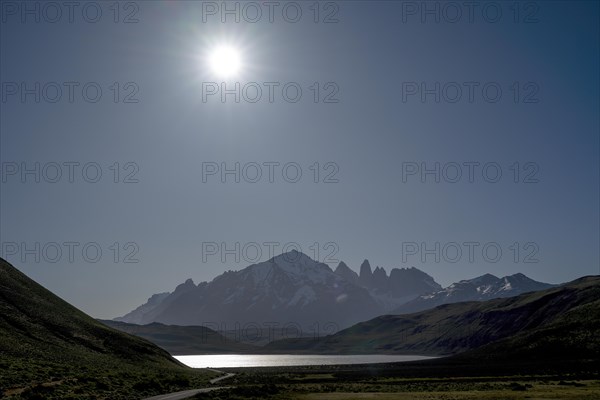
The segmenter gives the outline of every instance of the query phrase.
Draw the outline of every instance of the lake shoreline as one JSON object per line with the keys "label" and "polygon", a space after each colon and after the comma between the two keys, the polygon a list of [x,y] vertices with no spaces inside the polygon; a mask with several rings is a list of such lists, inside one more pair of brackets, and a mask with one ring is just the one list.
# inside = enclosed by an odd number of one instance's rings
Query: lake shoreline
{"label": "lake shoreline", "polygon": [[351,355],[345,354],[341,355],[305,354],[212,354],[208,355],[189,355],[173,356],[180,362],[192,368],[258,368],[281,367],[300,367],[323,366],[350,365],[376,364],[399,363],[415,361],[421,361],[439,358],[425,355],[402,355],[380,354],[361,354]]}

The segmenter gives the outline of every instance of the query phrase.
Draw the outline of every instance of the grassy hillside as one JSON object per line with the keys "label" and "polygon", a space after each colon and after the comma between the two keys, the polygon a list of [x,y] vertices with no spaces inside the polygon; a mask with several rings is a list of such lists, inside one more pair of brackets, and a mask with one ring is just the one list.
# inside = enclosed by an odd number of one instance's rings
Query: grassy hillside
{"label": "grassy hillside", "polygon": [[[553,301],[540,311],[547,313],[549,318],[539,323],[537,327],[520,331],[513,336],[495,342],[464,354],[465,358],[475,356],[480,359],[493,355],[493,359],[520,357],[526,357],[530,359],[543,358],[554,358],[558,360],[567,360],[572,359],[589,360],[600,359],[600,293],[600,277],[586,277],[573,282],[554,294]],[[561,309],[552,306],[557,302],[569,303],[570,307]]]}
{"label": "grassy hillside", "polygon": [[141,398],[151,394],[158,394],[202,384],[208,379],[209,373],[194,371],[181,365],[166,352],[146,340],[117,331],[102,324],[70,305],[30,279],[4,260],[0,258],[0,394],[20,398],[127,399]]}
{"label": "grassy hillside", "polygon": [[230,340],[214,330],[201,326],[186,326],[166,325],[158,323],[143,325],[130,324],[116,321],[102,320],[101,322],[118,330],[141,337],[154,343],[174,355],[222,354],[232,353],[236,354],[257,353],[262,352],[260,347]]}
{"label": "grassy hillside", "polygon": [[481,348],[478,353],[465,353],[469,356],[534,354],[543,357],[577,357],[600,358],[600,347],[597,333],[600,329],[600,276],[584,277],[562,286],[542,291],[529,293],[510,298],[492,300],[484,302],[469,302],[443,305],[427,311],[405,315],[386,315],[361,323],[333,335],[318,339],[302,339],[275,341],[265,348],[273,352],[332,353],[390,353],[440,355],[450,355]]}

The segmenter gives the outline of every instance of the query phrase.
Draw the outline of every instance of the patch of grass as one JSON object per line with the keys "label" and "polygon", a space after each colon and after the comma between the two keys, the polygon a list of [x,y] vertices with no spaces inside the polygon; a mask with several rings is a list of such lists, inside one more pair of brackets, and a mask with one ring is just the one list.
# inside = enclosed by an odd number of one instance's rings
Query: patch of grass
{"label": "patch of grass", "polygon": [[[138,399],[164,393],[209,386],[208,379],[218,375],[202,370],[196,370],[179,367],[166,367],[120,363],[116,363],[108,357],[93,357],[68,365],[62,363],[54,364],[43,361],[13,358],[9,368],[0,372],[0,391],[6,398],[23,399],[34,399],[38,398],[51,399]],[[78,368],[78,365],[86,365],[86,368]]]}
{"label": "patch of grass", "polygon": [[445,377],[437,371],[427,377],[423,376],[415,377],[406,376],[406,365],[403,369],[393,364],[381,365],[375,367],[350,365],[342,366],[316,366],[230,369],[238,374],[226,383],[237,388],[201,395],[196,398],[216,400],[227,399],[310,400],[314,399],[337,400],[347,399],[452,400],[520,400],[524,399],[539,400],[591,400],[600,398],[600,381],[596,373],[596,378],[574,372],[551,375],[536,374],[522,375],[457,376]]}
{"label": "patch of grass", "polygon": [[423,386],[418,389],[409,385],[401,385],[379,384],[375,381],[368,383],[356,383],[352,384],[342,383],[314,384],[254,385],[248,385],[226,390],[199,395],[195,399],[223,400],[227,399],[240,400],[244,399],[295,400],[354,400],[371,399],[386,400],[390,399],[407,400],[521,400],[525,398],[533,400],[560,400],[594,400],[600,398],[600,385],[598,381],[586,381],[585,386],[569,386],[559,385],[557,381],[539,384],[533,383],[514,381],[509,384],[502,382],[487,382],[483,384],[476,382],[458,387],[452,382],[441,383],[432,387]]}

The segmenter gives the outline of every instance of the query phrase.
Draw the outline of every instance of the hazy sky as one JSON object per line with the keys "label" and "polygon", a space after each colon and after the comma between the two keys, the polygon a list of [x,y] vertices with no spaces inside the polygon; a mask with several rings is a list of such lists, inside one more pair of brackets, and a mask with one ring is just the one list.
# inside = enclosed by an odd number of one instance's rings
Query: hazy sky
{"label": "hazy sky", "polygon": [[[521,272],[537,280],[556,283],[599,272],[599,7],[597,2],[474,2],[472,10],[460,3],[426,2],[376,1],[299,2],[270,5],[259,3],[169,1],[80,3],[75,9],[32,2],[3,2],[1,11],[1,255],[37,281],[94,317],[109,318],[124,314],[158,292],[169,291],[189,277],[198,282],[267,258],[271,249],[278,255],[286,244],[334,267],[340,259],[356,270],[364,258],[387,269],[414,266],[432,275],[442,285],[487,273],[499,276]],[[223,79],[208,67],[207,57],[224,43],[238,51],[242,66],[238,74]]]}

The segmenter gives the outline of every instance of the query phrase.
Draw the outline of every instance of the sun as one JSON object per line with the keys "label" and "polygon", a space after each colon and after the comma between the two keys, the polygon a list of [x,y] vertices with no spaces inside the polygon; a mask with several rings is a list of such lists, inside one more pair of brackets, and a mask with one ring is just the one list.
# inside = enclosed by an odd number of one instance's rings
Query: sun
{"label": "sun", "polygon": [[229,78],[234,76],[239,73],[242,63],[240,52],[237,48],[227,45],[222,45],[213,49],[209,55],[208,59],[210,68],[214,74],[222,78]]}

